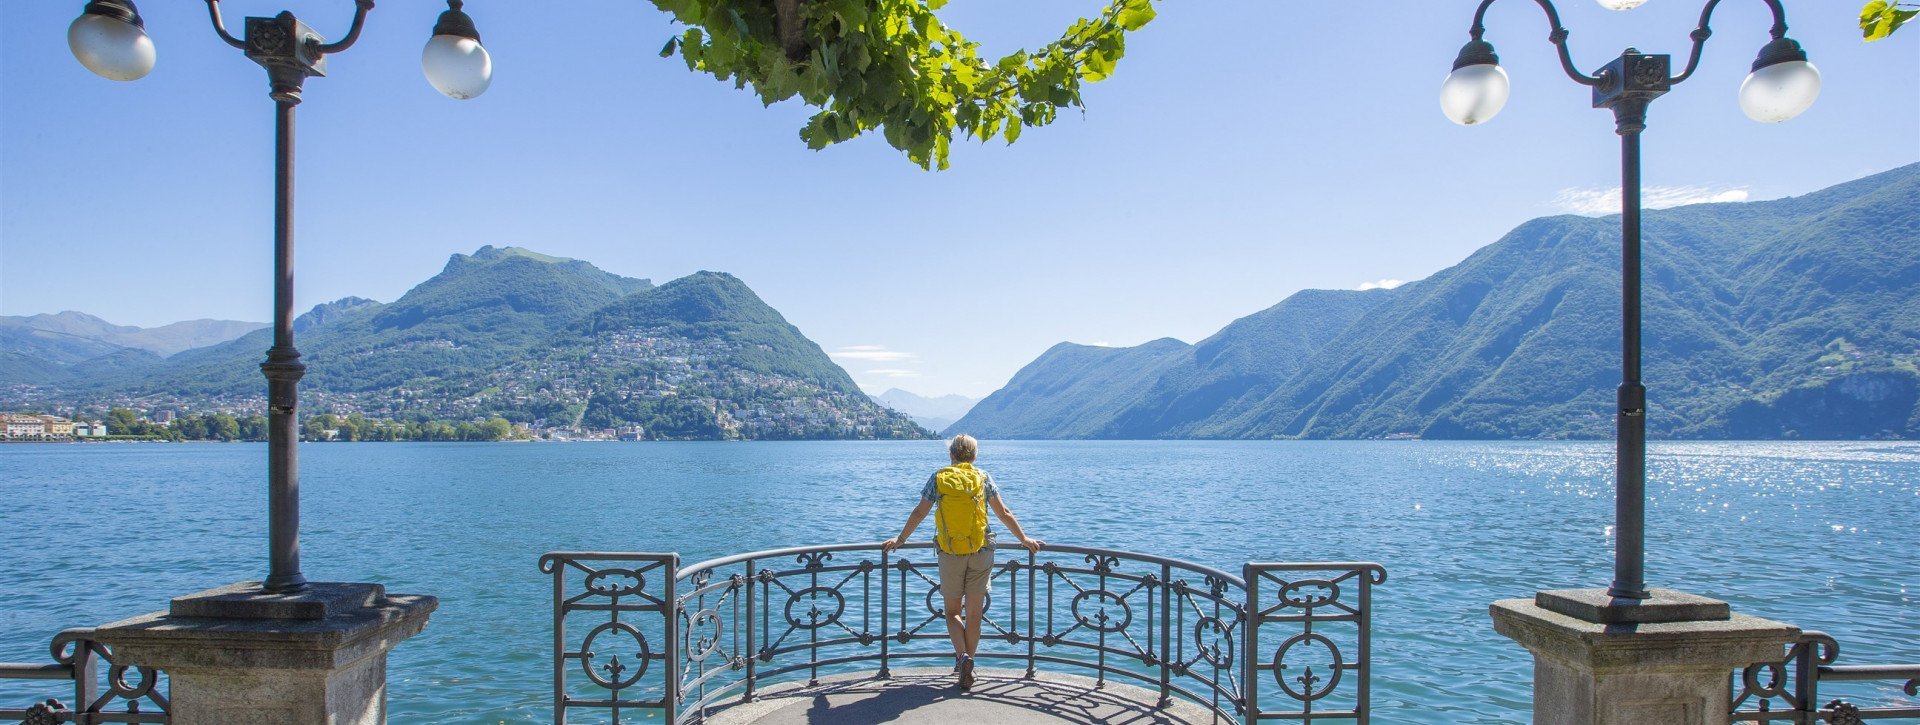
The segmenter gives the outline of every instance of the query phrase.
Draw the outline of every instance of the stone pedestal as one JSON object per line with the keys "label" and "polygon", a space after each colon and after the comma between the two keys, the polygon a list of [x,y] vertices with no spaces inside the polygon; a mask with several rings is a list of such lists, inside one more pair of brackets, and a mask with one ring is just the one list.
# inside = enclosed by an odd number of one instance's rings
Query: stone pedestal
{"label": "stone pedestal", "polygon": [[264,592],[257,582],[246,582],[174,599],[170,609],[98,627],[94,638],[112,647],[119,658],[166,671],[170,679],[171,718],[174,725],[199,725],[217,723],[378,725],[386,718],[386,656],[391,647],[421,631],[438,602],[433,596],[386,594],[379,584],[313,583],[300,593],[283,595]]}
{"label": "stone pedestal", "polygon": [[1732,671],[1758,661],[1780,659],[1784,645],[1796,640],[1801,630],[1783,623],[1732,613],[1724,602],[1657,588],[1648,600],[1613,600],[1602,590],[1541,591],[1534,599],[1498,600],[1490,609],[1496,631],[1526,646],[1534,655],[1534,724],[1539,725],[1638,725],[1650,722],[1677,725],[1725,725],[1730,717]]}

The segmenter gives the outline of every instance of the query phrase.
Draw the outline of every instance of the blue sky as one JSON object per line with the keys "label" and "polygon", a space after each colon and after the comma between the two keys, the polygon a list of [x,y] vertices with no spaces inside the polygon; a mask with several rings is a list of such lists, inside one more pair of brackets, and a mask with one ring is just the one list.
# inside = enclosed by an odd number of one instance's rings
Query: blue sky
{"label": "blue sky", "polygon": [[[1471,21],[1472,0],[1166,1],[1110,79],[1087,87],[1088,110],[1026,134],[1017,145],[956,145],[950,172],[924,173],[876,137],[811,152],[795,136],[811,109],[794,102],[763,109],[754,97],[655,54],[674,27],[646,1],[468,2],[496,66],[492,89],[474,102],[444,99],[422,79],[418,56],[441,5],[423,0],[383,0],[357,47],[329,59],[329,77],[309,81],[299,120],[298,306],[354,295],[390,301],[439,270],[449,256],[488,244],[522,246],[661,282],[703,269],[736,273],[868,387],[983,396],[1057,341],[1128,346],[1167,335],[1193,342],[1302,288],[1345,288],[1429,276],[1533,216],[1601,210],[1618,177],[1618,148],[1608,113],[1589,108],[1588,91],[1562,77],[1537,6],[1517,0],[1495,4],[1487,23],[1515,88],[1505,111],[1487,126],[1459,128],[1440,115],[1436,95]],[[264,320],[270,315],[272,108],[263,71],[211,35],[202,3],[150,0],[141,7],[160,59],[149,78],[122,84],[91,76],[67,52],[63,34],[83,3],[40,1],[0,6],[0,313],[16,315],[74,309],[142,327],[198,317]],[[1786,197],[1920,160],[1920,27],[1869,46],[1853,27],[1854,2],[1787,0],[1791,26],[1825,76],[1822,97],[1804,116],[1779,126],[1752,123],[1739,112],[1735,92],[1767,34],[1762,2],[1723,3],[1698,76],[1652,106],[1645,181],[1669,201]],[[1683,55],[1701,1],[1655,0],[1630,13],[1607,12],[1589,0],[1561,2],[1577,64],[1591,71],[1629,47]],[[942,15],[994,55],[1046,42],[1099,0],[955,0]],[[229,22],[288,9],[336,39],[352,14],[349,0],[226,0]]]}

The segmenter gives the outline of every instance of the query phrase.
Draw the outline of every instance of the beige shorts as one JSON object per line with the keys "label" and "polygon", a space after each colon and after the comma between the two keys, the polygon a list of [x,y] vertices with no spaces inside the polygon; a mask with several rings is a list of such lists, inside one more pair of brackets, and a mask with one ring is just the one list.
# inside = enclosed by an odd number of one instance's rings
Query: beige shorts
{"label": "beige shorts", "polygon": [[982,597],[986,595],[990,576],[994,564],[992,547],[984,547],[973,554],[957,555],[940,552],[938,556],[938,567],[941,590],[945,596],[955,596],[962,593],[970,597]]}

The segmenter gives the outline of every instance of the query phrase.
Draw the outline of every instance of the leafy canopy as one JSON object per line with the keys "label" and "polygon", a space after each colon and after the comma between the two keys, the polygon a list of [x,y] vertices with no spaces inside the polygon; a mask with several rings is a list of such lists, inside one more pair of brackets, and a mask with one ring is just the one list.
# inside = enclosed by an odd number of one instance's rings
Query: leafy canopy
{"label": "leafy canopy", "polygon": [[1108,78],[1125,51],[1125,36],[1155,18],[1154,0],[1114,0],[1094,18],[1077,20],[1057,41],[991,61],[979,56],[978,46],[935,16],[945,0],[652,0],[689,28],[662,48],[662,58],[678,52],[690,68],[756,91],[766,105],[796,97],[819,110],[800,131],[800,138],[815,150],[876,130],[923,169],[947,169],[950,144],[955,137],[1016,142],[1024,128],[1049,125],[1061,108],[1082,107],[1081,84]]}

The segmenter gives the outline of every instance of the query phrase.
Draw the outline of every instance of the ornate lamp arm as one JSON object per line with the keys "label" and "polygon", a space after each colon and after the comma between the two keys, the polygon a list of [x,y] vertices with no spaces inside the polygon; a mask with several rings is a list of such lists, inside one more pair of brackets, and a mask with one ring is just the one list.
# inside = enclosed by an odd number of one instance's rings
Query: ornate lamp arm
{"label": "ornate lamp arm", "polygon": [[[1535,0],[1547,15],[1551,30],[1548,40],[1556,46],[1563,70],[1570,79],[1585,86],[1596,86],[1600,81],[1597,77],[1587,75],[1577,69],[1572,60],[1567,44],[1567,39],[1570,33],[1561,23],[1557,10],[1549,0]],[[1482,0],[1475,14],[1470,34],[1474,41],[1481,41],[1485,31],[1483,19],[1485,13],[1495,0]]]}
{"label": "ornate lamp arm", "polygon": [[374,0],[355,0],[356,12],[347,35],[339,41],[319,46],[315,49],[322,54],[329,54],[344,51],[355,43],[360,36],[366,15],[374,7]]}
{"label": "ornate lamp arm", "polygon": [[[1709,24],[1713,13],[1722,0],[1709,0],[1703,8],[1698,26],[1690,35],[1693,44],[1688,62],[1684,70],[1670,80],[1670,84],[1678,84],[1690,78],[1698,66],[1705,43],[1712,34]],[[1774,22],[1770,30],[1771,37],[1776,41],[1784,38],[1788,30],[1784,15],[1784,9],[1779,0],[1763,0],[1769,7],[1773,15]]]}
{"label": "ornate lamp arm", "polygon": [[217,34],[224,42],[237,49],[244,49],[245,45],[242,41],[236,38],[225,28],[218,5],[219,0],[206,0],[212,24]]}

